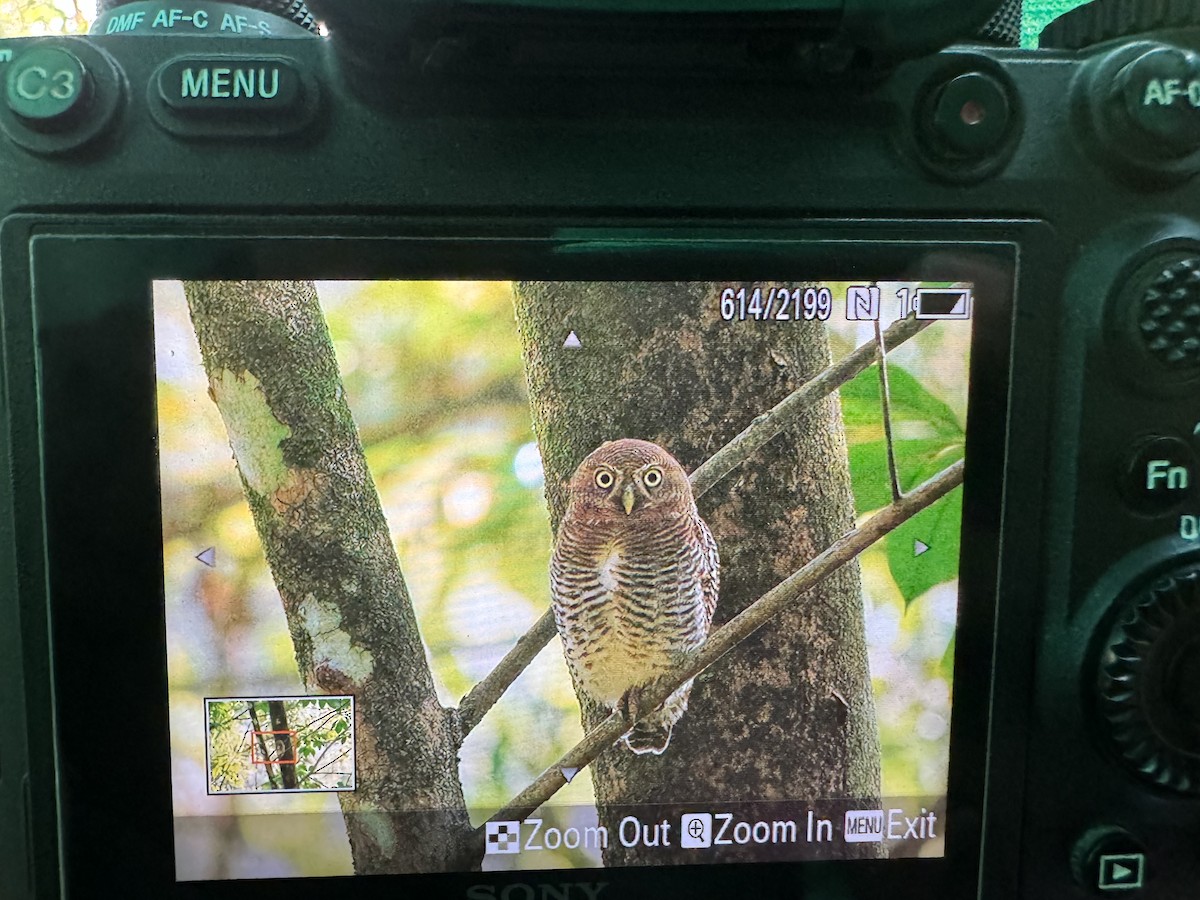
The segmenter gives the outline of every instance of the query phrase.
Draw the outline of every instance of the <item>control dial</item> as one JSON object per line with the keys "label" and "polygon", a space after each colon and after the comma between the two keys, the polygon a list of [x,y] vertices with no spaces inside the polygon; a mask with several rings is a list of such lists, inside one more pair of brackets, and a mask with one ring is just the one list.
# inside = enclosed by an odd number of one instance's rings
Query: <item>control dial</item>
{"label": "control dial", "polygon": [[1126,0],[1093,0],[1056,18],[1043,29],[1039,38],[1039,48],[1077,50],[1112,40],[1160,30],[1200,26],[1200,7],[1193,3],[1139,3]]}
{"label": "control dial", "polygon": [[1162,241],[1146,251],[1139,262],[1131,266],[1109,297],[1105,330],[1114,369],[1155,395],[1178,395],[1194,393],[1200,380],[1200,243],[1189,241]]}
{"label": "control dial", "polygon": [[[319,26],[303,0],[207,0],[197,0],[191,4],[188,15],[167,0],[100,0],[98,14],[91,27],[90,34],[196,35],[221,38],[238,37],[293,36],[302,33],[319,34]],[[208,22],[221,22],[224,15],[232,11],[238,14],[233,28],[209,26]],[[285,26],[274,17],[285,20],[296,28]],[[267,15],[257,17],[248,14],[256,11]]]}
{"label": "control dial", "polygon": [[1098,709],[1113,745],[1122,760],[1142,778],[1162,788],[1193,796],[1200,796],[1200,564],[1194,564],[1163,576],[1127,599],[1103,645],[1097,673]]}
{"label": "control dial", "polygon": [[1200,257],[1188,255],[1164,265],[1142,292],[1135,312],[1137,331],[1146,352],[1165,368],[1179,373],[1190,373],[1200,368]]}

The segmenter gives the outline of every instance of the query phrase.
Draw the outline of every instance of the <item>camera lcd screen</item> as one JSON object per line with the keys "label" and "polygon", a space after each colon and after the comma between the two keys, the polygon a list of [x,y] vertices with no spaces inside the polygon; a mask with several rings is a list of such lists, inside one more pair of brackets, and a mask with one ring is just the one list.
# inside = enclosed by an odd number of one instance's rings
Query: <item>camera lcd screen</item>
{"label": "camera lcd screen", "polygon": [[[618,282],[420,280],[385,282],[155,282],[154,321],[176,878],[194,881],[438,871],[941,857],[954,827],[947,801],[960,557],[965,550],[962,487],[975,290],[951,281]],[[730,628],[739,636],[696,671],[681,670]],[[642,720],[592,747],[587,736],[625,717]],[[657,690],[670,693],[661,709],[642,703]]]}

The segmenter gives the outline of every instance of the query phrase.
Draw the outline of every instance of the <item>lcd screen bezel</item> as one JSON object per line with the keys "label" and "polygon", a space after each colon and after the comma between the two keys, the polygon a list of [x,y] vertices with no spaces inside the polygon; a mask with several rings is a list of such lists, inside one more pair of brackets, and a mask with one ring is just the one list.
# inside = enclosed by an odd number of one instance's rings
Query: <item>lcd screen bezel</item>
{"label": "lcd screen bezel", "polygon": [[[37,321],[49,580],[53,629],[61,857],[66,884],[131,884],[130,866],[152,896],[290,896],[303,880],[332,887],[339,879],[175,883],[172,838],[162,594],[162,546],[156,451],[151,289],[155,279],[261,279],[530,278],[567,280],[878,279],[904,277],[972,281],[980,298],[973,351],[964,530],[979,537],[964,554],[953,711],[947,849],[944,859],[678,867],[645,869],[419,875],[344,880],[356,896],[391,896],[399,885],[425,896],[460,896],[469,885],[604,880],[624,896],[697,896],[701,885],[715,896],[750,889],[768,896],[797,896],[836,884],[866,898],[886,889],[897,898],[974,890],[979,878],[1008,394],[1016,247],[1003,241],[915,240],[808,239],[794,231],[765,232],[753,238],[680,231],[654,233],[614,229],[521,236],[344,238],[42,236],[34,240],[34,307]],[[86,777],[116,750],[79,746],[66,738],[84,725],[97,697],[113,689],[112,680],[95,677],[108,649],[120,657],[115,679],[146,697],[129,724],[144,736],[145,788],[135,793]],[[123,604],[127,615],[111,616],[115,604]]]}

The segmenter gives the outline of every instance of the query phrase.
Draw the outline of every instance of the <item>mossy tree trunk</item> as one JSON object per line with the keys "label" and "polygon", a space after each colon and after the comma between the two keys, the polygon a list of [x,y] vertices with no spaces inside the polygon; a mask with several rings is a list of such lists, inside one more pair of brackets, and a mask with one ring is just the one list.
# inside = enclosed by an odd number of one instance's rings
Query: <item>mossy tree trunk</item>
{"label": "mossy tree trunk", "polygon": [[[718,315],[721,285],[676,283],[527,283],[516,285],[515,303],[553,527],[566,509],[566,485],[577,464],[603,441],[626,437],[648,439],[668,448],[690,472],[754,420],[830,363],[829,345],[821,323],[727,323]],[[663,756],[636,756],[617,745],[595,760],[593,775],[601,821],[613,836],[604,858],[608,865],[696,861],[692,851],[679,848],[676,823],[669,848],[625,848],[616,838],[621,818],[637,807],[641,816],[678,823],[680,813],[720,809],[753,818],[756,801],[817,801],[838,798],[877,802],[880,794],[880,749],[869,673],[858,566],[846,565],[793,610],[754,635],[697,679],[688,708]],[[724,623],[853,527],[853,504],[840,404],[836,397],[822,402],[699,500],[700,512],[716,536],[721,556],[721,597],[713,627]],[[876,856],[879,845],[835,840],[808,848],[818,857]],[[770,847],[721,847],[723,860],[771,858]],[[606,713],[585,702],[584,728],[594,727]],[[580,350],[562,348],[572,330],[582,342]]]}
{"label": "mossy tree trunk", "polygon": [[303,683],[313,693],[355,695],[358,790],[339,794],[357,874],[439,871],[478,867],[482,848],[473,838],[458,773],[459,731],[456,718],[438,703],[416,618],[342,385],[331,342],[313,284],[302,282],[224,282],[186,284],[186,294],[209,381],[209,392],[223,417],[249,505],[281,598]]}

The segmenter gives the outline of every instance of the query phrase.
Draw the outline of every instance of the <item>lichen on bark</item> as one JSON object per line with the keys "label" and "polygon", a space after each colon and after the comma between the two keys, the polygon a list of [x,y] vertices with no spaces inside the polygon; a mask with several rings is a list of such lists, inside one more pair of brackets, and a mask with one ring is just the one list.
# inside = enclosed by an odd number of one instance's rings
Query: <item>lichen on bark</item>
{"label": "lichen on bark", "polygon": [[332,345],[313,284],[305,282],[203,282],[184,285],[213,398],[225,421],[245,492],[285,612],[301,678],[311,692],[356,696],[357,791],[339,794],[357,874],[460,870],[478,866],[482,849],[472,836],[458,773],[459,735],[453,720],[438,703],[416,618],[342,385]]}

